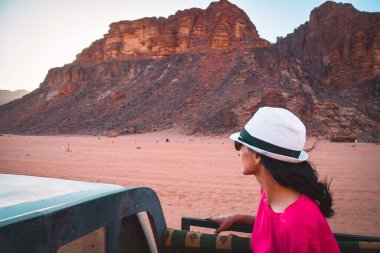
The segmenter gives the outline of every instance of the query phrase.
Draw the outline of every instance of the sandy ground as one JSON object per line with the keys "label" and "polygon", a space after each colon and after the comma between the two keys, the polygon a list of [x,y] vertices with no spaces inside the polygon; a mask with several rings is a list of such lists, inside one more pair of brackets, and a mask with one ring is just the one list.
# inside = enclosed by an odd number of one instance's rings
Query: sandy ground
{"label": "sandy ground", "polygon": [[[6,135],[0,136],[0,173],[21,174],[110,183],[126,186],[148,186],[156,191],[161,201],[168,226],[180,229],[180,220],[182,216],[189,216],[206,218],[211,215],[229,213],[255,213],[259,199],[259,186],[253,176],[242,176],[239,158],[234,150],[232,142],[227,137],[199,137],[182,135],[173,130],[162,132],[118,137],[114,138],[91,136],[24,136]],[[336,216],[328,221],[335,232],[380,236],[380,145],[364,143],[331,143],[323,140],[310,154],[311,158],[321,176],[333,179],[331,188],[334,195]],[[312,140],[309,140],[307,146],[311,146]]]}

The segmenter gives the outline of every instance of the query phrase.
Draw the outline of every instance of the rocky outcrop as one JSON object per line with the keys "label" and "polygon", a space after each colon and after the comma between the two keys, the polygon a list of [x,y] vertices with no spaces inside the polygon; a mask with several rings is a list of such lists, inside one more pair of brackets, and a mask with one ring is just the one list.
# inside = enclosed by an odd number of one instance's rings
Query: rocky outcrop
{"label": "rocky outcrop", "polygon": [[44,81],[40,87],[40,91],[46,92],[46,98],[49,99],[55,96],[60,95],[68,95],[76,91],[79,86],[81,81],[85,80],[85,72],[84,68],[80,66],[67,65],[61,68],[56,68],[50,69]]}
{"label": "rocky outcrop", "polygon": [[[260,106],[278,106],[287,108],[299,116],[306,123],[309,135],[333,139],[356,139],[376,142],[380,139],[379,120],[372,109],[372,114],[362,106],[370,101],[367,96],[375,96],[378,86],[374,86],[372,81],[368,84],[347,84],[337,92],[327,92],[315,83],[316,78],[310,78],[323,70],[316,68],[315,73],[310,62],[301,57],[296,57],[280,50],[285,44],[272,46],[258,36],[256,29],[244,12],[234,5],[224,0],[210,4],[206,10],[192,9],[178,12],[168,18],[149,18],[133,21],[123,21],[111,24],[109,32],[78,55],[75,61],[60,68],[51,69],[39,89],[21,99],[0,107],[0,133],[46,134],[77,134],[116,135],[154,131],[176,127],[188,133],[223,134],[239,130]],[[356,96],[339,96],[341,92]],[[341,63],[331,61],[332,66]],[[318,56],[309,56],[313,59]]]}
{"label": "rocky outcrop", "polygon": [[255,27],[243,11],[227,1],[222,1],[218,2],[214,2],[205,10],[195,8],[184,11],[179,11],[174,15],[164,18],[145,18],[133,21],[123,21],[111,24],[109,32],[101,39],[95,42],[88,48],[78,55],[75,63],[86,64],[90,64],[113,60],[134,59],[156,59],[180,53],[188,52],[230,49],[237,46],[241,43],[249,44],[255,47],[270,47],[269,43],[259,37]]}
{"label": "rocky outcrop", "polygon": [[[286,57],[299,59],[314,89],[318,90],[319,97],[332,101],[336,101],[340,106],[355,109],[357,115],[363,115],[369,117],[369,121],[357,119],[361,122],[378,122],[380,118],[380,19],[380,13],[370,13],[357,11],[351,4],[340,4],[328,1],[312,11],[310,16],[310,20],[296,29],[290,34],[284,38],[279,38],[273,48],[277,52]],[[336,132],[334,126],[340,122],[339,117],[333,116],[334,123],[330,130]],[[348,136],[349,131],[354,132],[351,126],[344,135]],[[359,128],[368,128],[370,125],[362,124]],[[350,124],[342,124],[346,126]]]}
{"label": "rocky outcrop", "polygon": [[312,11],[310,16],[310,20],[296,29],[294,33],[290,34],[284,38],[278,38],[277,43],[274,45],[278,52],[287,57],[294,57],[301,60],[305,68],[312,77],[323,86],[327,88],[331,88],[340,89],[368,81],[380,76],[380,13],[371,13],[361,12],[357,10],[350,4],[340,4],[328,1]]}

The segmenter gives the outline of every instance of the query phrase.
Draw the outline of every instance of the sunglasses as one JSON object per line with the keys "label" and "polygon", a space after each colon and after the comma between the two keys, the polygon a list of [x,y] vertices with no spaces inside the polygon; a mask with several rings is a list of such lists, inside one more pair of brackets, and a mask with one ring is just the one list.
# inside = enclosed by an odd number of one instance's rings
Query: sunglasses
{"label": "sunglasses", "polygon": [[234,142],[234,146],[236,150],[237,151],[241,151],[241,150],[243,146],[244,145],[236,141]]}

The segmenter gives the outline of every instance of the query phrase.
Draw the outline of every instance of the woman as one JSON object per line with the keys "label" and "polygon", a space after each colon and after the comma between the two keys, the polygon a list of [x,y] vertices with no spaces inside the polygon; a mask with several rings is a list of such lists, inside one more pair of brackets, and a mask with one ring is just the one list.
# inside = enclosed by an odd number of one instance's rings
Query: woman
{"label": "woman", "polygon": [[332,206],[332,198],[327,182],[319,182],[317,173],[308,161],[308,154],[303,150],[306,137],[306,128],[299,118],[286,109],[279,108],[263,107],[258,110],[245,126],[241,132],[233,134],[229,137],[235,141],[235,147],[241,159],[242,165],[242,174],[247,175],[254,175],[261,186],[261,199],[256,217],[238,214],[212,217],[210,219],[220,224],[216,234],[227,229],[236,222],[254,224],[251,240],[252,249],[254,253],[285,252],[293,253],[304,252],[327,252],[331,253],[340,252],[339,248],[325,217],[332,217],[334,213]]}

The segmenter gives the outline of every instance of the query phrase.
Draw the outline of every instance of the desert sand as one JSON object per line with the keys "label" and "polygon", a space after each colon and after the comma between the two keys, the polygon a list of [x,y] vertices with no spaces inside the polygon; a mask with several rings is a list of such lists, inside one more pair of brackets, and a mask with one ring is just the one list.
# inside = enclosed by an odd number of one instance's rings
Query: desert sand
{"label": "desert sand", "polygon": [[[260,187],[253,176],[242,176],[241,171],[240,160],[227,136],[209,137],[187,136],[173,130],[163,132],[131,135],[112,138],[101,136],[28,136],[6,135],[0,136],[0,173],[22,174],[117,184],[128,187],[145,186],[153,188],[159,195],[168,227],[180,228],[180,220],[182,216],[190,216],[204,218],[217,214],[234,213],[248,213],[255,214],[260,196]],[[321,177],[332,179],[331,188],[334,195],[334,208],[337,214],[328,220],[334,232],[380,236],[380,145],[367,143],[331,143],[327,141],[320,141],[318,146],[310,154],[310,159],[315,165]],[[307,141],[307,147],[312,147],[313,139]]]}

